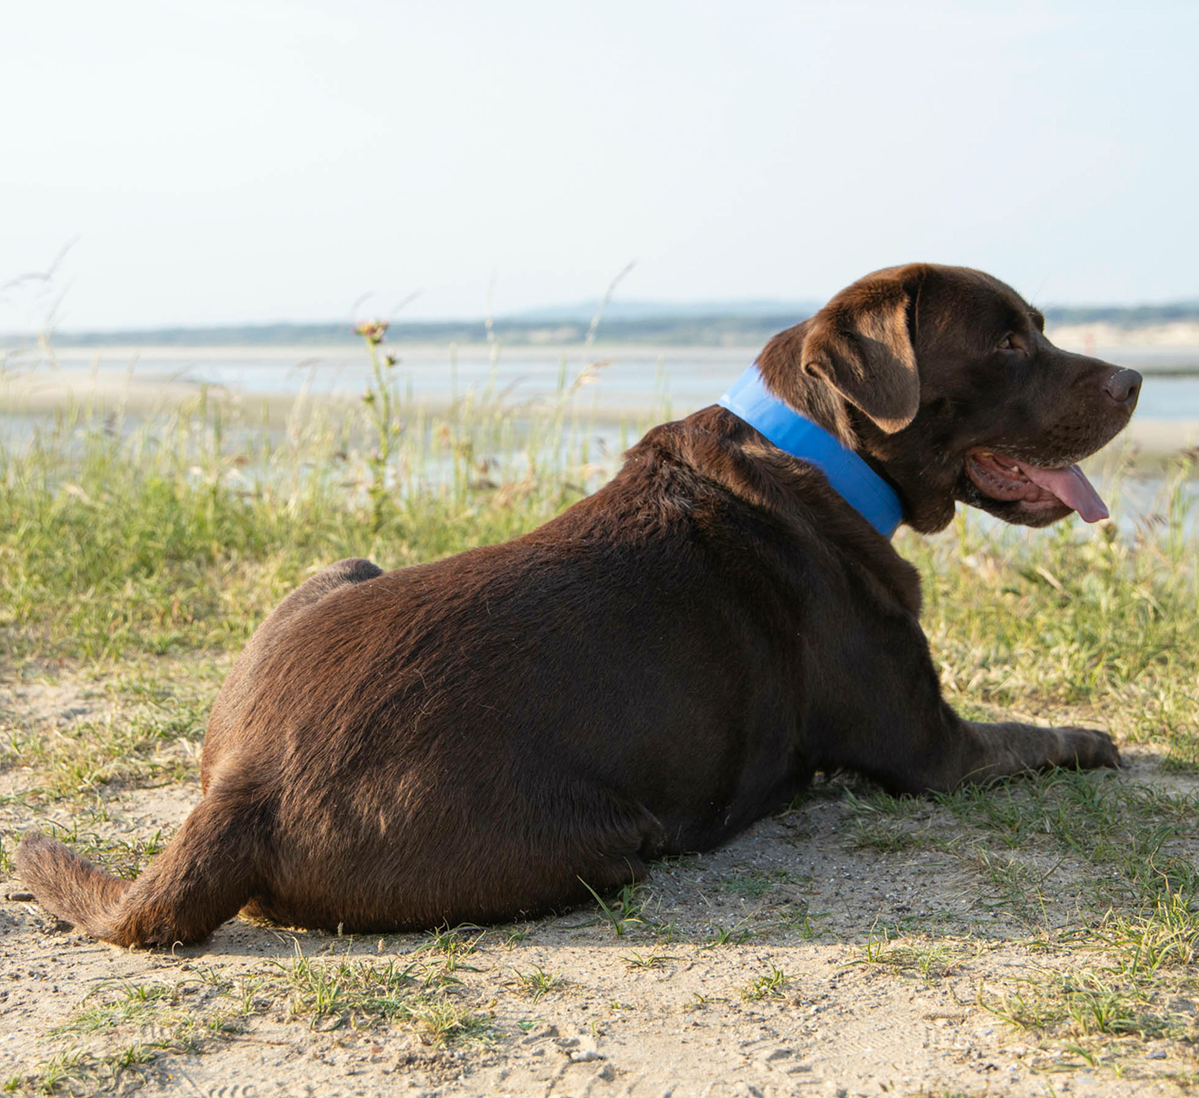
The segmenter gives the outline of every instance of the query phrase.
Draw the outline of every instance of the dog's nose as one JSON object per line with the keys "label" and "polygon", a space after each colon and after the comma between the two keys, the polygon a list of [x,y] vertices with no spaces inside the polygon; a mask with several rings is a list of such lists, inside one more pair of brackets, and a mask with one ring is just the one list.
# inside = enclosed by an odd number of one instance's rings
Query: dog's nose
{"label": "dog's nose", "polygon": [[1105,391],[1115,403],[1135,407],[1136,402],[1143,379],[1139,373],[1130,369],[1120,369],[1110,377],[1105,386]]}

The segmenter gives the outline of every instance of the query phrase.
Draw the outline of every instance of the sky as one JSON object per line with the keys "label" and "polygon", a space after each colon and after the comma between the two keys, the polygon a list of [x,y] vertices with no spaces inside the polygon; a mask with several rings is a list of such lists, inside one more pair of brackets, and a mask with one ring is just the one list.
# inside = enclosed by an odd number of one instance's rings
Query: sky
{"label": "sky", "polygon": [[986,268],[1040,304],[1125,303],[1199,299],[1198,3],[1053,0],[1009,3],[606,0],[604,4],[494,0],[87,2],[42,1],[4,4],[0,178],[0,330],[98,329],[393,316],[478,316],[598,297],[628,263],[636,264],[615,292],[627,299],[823,299],[871,269],[921,259]]}

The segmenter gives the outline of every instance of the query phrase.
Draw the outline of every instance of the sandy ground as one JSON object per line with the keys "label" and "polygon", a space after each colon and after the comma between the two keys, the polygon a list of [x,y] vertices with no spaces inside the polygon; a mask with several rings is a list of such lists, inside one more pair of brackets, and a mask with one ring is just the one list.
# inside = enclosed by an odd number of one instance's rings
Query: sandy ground
{"label": "sandy ground", "polygon": [[1138,327],[1123,327],[1107,323],[1096,323],[1050,326],[1046,331],[1047,337],[1056,344],[1067,349],[1080,351],[1091,348],[1113,347],[1193,348],[1199,345],[1199,322],[1189,321],[1175,321]]}
{"label": "sandy ground", "polygon": [[[1079,962],[1053,929],[1077,925],[1086,869],[1043,851],[1014,851],[1043,881],[1044,907],[1032,914],[999,897],[952,817],[931,800],[905,815],[900,826],[921,837],[921,847],[887,853],[855,841],[852,786],[822,784],[792,810],[765,820],[722,850],[656,866],[620,931],[594,907],[535,922],[456,934],[342,938],[234,920],[202,947],[131,953],[89,941],[48,918],[11,877],[0,884],[0,1077],[18,1092],[46,1084],[64,1055],[82,1054],[58,1084],[64,1092],[210,1096],[493,1095],[547,1098],[833,1095],[1127,1095],[1183,1093],[1198,1068],[1190,1042],[1119,1040],[1081,1046],[1010,1026],[991,1007],[1023,978]],[[474,1022],[443,1040],[403,1019],[380,1023],[343,1014],[313,1019],[284,977],[300,956],[327,964],[343,959],[410,966]],[[110,838],[145,838],[175,829],[200,796],[195,779],[173,785],[113,792],[87,826]],[[0,681],[0,707],[11,727],[48,735],[102,709],[104,699],[88,684],[63,678],[52,684]],[[17,765],[0,774],[0,813],[5,849],[32,822],[69,824],[78,808],[35,798],[36,773]],[[156,987],[172,989],[164,1009],[80,1029],[79,1018],[95,1003],[133,999]],[[1132,767],[1107,780],[1164,783],[1190,793],[1193,781],[1163,772],[1152,754],[1132,755]],[[218,1033],[201,1023],[235,1014]]]}

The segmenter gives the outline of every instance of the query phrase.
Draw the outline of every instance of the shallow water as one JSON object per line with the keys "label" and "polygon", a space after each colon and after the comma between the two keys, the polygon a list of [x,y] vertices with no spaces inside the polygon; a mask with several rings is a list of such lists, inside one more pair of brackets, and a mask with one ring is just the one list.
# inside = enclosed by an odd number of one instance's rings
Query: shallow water
{"label": "shallow water", "polygon": [[[633,347],[553,349],[522,346],[500,351],[495,358],[486,346],[399,348],[400,361],[390,372],[406,397],[440,407],[472,391],[477,397],[489,390],[515,403],[551,404],[582,375],[588,379],[580,396],[581,404],[604,416],[664,411],[677,417],[713,402],[752,360],[756,352],[751,348]],[[69,371],[94,371],[98,379],[121,383],[128,374],[139,386],[168,381],[223,387],[246,396],[299,394],[305,388],[314,395],[358,396],[371,382],[371,367],[363,348],[349,347],[310,351],[298,348],[248,347],[132,351],[119,349],[58,351],[57,363]],[[1114,363],[1140,369],[1146,376],[1137,414],[1152,419],[1199,420],[1199,348],[1097,348],[1096,355]],[[51,385],[56,372],[42,364],[35,374]]]}

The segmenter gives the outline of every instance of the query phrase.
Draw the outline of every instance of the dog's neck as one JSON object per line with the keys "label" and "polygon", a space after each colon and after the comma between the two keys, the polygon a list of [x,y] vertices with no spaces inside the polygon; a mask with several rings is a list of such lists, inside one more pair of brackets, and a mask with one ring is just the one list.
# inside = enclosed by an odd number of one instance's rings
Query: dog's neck
{"label": "dog's neck", "polygon": [[755,362],[734,383],[717,402],[757,430],[778,448],[821,469],[832,487],[884,537],[890,538],[902,519],[903,509],[897,494],[858,454],[847,448],[830,433],[769,392]]}

